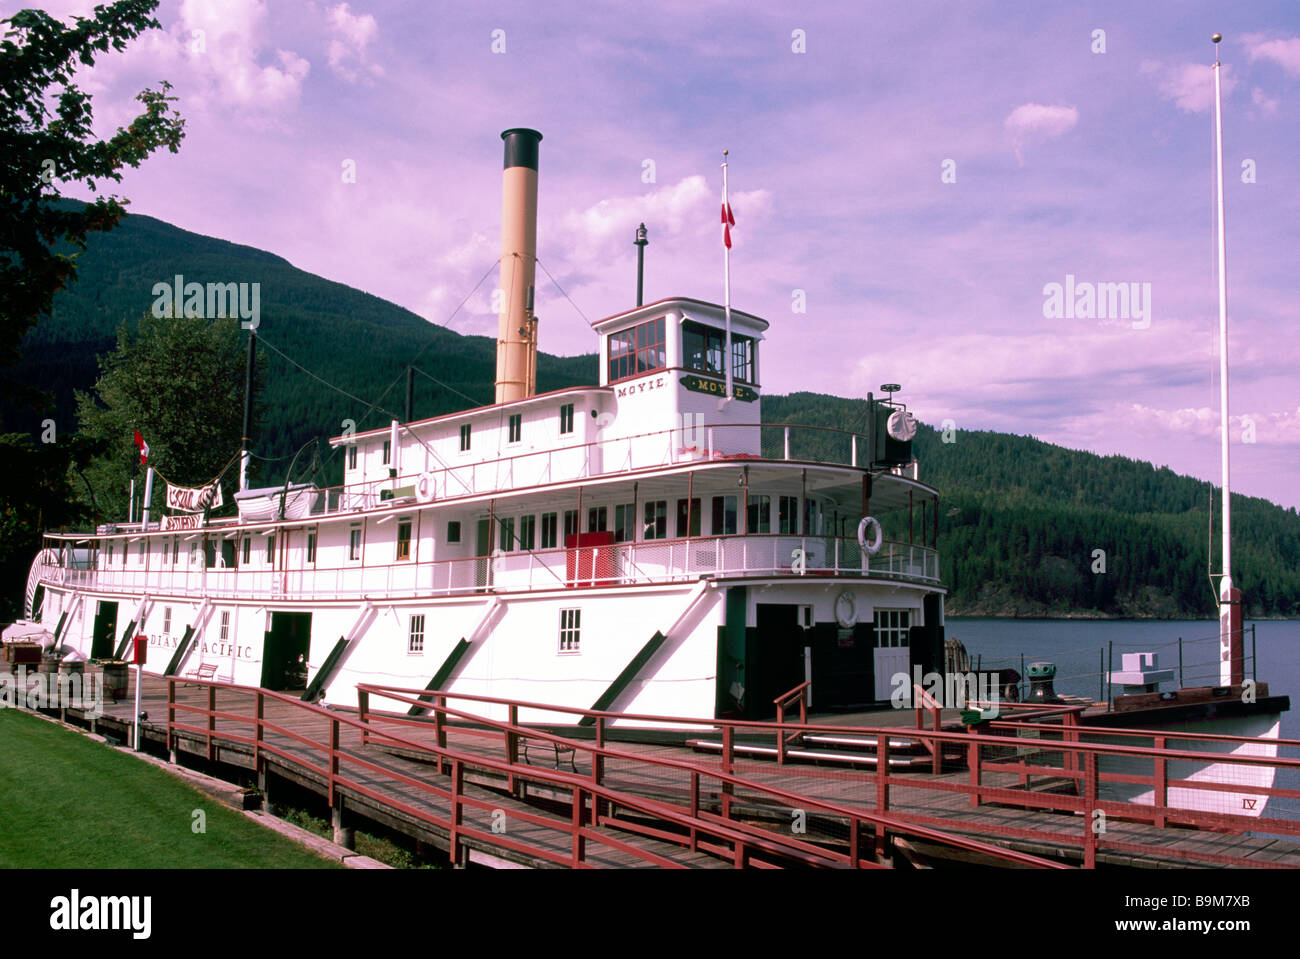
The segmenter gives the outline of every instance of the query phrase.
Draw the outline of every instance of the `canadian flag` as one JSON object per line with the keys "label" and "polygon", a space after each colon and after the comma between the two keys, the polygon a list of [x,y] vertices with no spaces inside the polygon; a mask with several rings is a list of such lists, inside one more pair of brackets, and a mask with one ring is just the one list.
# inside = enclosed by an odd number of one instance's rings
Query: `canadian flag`
{"label": "canadian flag", "polygon": [[732,243],[730,233],[730,228],[736,224],[729,203],[726,198],[724,192],[724,196],[721,207],[721,220],[723,231],[723,238],[725,246],[728,250],[732,247]]}
{"label": "canadian flag", "polygon": [[141,465],[147,465],[147,460],[149,452],[149,447],[138,430],[134,430],[134,445],[140,450],[141,460]]}

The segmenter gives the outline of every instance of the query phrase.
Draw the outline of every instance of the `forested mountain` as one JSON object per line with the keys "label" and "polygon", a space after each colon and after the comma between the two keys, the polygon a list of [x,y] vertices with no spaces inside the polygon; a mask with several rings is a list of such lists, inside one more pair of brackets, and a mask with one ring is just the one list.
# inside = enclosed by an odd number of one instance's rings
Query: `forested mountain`
{"label": "forested mountain", "polygon": [[[493,394],[495,344],[491,338],[459,335],[379,298],[301,271],[274,254],[177,229],[147,216],[133,215],[108,235],[92,234],[79,262],[79,280],[56,296],[53,312],[28,335],[17,376],[54,394],[54,413],[0,408],[0,432],[39,433],[41,419],[52,414],[62,434],[76,429],[72,389],[90,390],[98,373],[97,357],[113,348],[119,324],[136,322],[154,303],[153,286],[182,274],[186,282],[258,282],[262,293],[259,338],[323,379],[385,411],[377,411],[322,384],[265,347],[265,408],[256,439],[263,480],[279,481],[293,452],[313,437],[338,434],[347,418],[363,429],[381,425],[403,407],[403,369],[416,358],[416,418],[489,403]],[[952,591],[949,611],[998,615],[1211,616],[1214,604],[1206,564],[1211,486],[1132,459],[1067,450],[1028,437],[958,430],[947,443],[938,431],[922,425],[915,444],[922,480],[941,490],[940,543],[943,578]],[[1254,615],[1300,615],[1300,516],[1261,499],[1234,496],[1234,572]],[[800,392],[762,400],[764,420],[864,430],[866,402]],[[538,391],[598,381],[595,356],[563,358],[541,354],[538,361]],[[338,483],[342,467],[322,444],[326,465],[317,482]],[[1106,573],[1093,573],[1096,549],[1105,551]],[[896,530],[899,517],[884,517]]]}

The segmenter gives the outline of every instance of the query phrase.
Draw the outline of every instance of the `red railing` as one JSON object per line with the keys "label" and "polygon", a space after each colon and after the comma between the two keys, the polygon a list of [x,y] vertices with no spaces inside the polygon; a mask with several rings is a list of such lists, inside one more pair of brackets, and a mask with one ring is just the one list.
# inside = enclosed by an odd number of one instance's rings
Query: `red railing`
{"label": "red railing", "polygon": [[779,728],[785,725],[785,710],[797,699],[799,708],[799,725],[807,725],[807,691],[811,686],[811,681],[805,681],[786,693],[773,700],[777,714],[776,722],[778,727],[776,739],[778,764],[784,764],[786,746],[802,738],[802,731],[797,731],[786,736]]}
{"label": "red railing", "polygon": [[[645,760],[617,750],[577,743],[518,725],[515,711],[509,723],[488,723],[504,735],[505,761],[446,746],[446,717],[483,723],[482,717],[447,708],[440,693],[431,704],[425,691],[412,691],[419,698],[385,695],[435,712],[436,746],[373,728],[375,721],[430,729],[428,721],[368,714],[364,708],[354,719],[270,690],[168,676],[167,741],[171,749],[178,733],[187,733],[203,740],[209,760],[216,758],[216,746],[223,741],[251,748],[256,769],[262,770],[266,754],[317,775],[326,785],[329,802],[335,806],[339,787],[446,831],[453,860],[459,862],[465,838],[574,868],[588,866],[587,842],[601,844],[653,865],[679,868],[682,864],[599,831],[602,826],[619,828],[731,859],[735,866],[772,866],[782,862],[870,869],[881,864],[862,858],[859,840],[863,824],[873,827],[878,855],[883,855],[888,831],[979,852],[1016,864],[1060,867],[1055,863],[877,815],[866,815],[769,787],[761,787],[741,777],[678,762],[655,761],[656,767],[677,769],[690,776],[691,796],[687,807],[609,787],[600,780],[605,761]],[[465,808],[494,811],[499,803],[465,794],[466,771],[504,777],[512,793],[526,783],[570,791],[572,813],[567,821],[514,807],[509,815],[531,824],[564,832],[569,836],[569,855],[466,824]],[[754,791],[807,808],[850,818],[849,852],[842,854],[787,835],[730,820],[732,798],[739,792]],[[342,729],[355,729],[363,746],[372,741],[422,755],[450,778],[446,788],[373,762],[342,748]],[[588,777],[518,763],[518,738],[539,739],[591,754],[592,775]],[[266,719],[267,699],[293,707],[328,724],[328,742],[322,742]],[[378,789],[344,772],[345,763],[395,784],[412,787],[447,806],[444,815],[399,799],[391,790]],[[253,696],[252,714],[216,709],[219,691]],[[206,704],[201,706],[177,700],[177,683],[206,686]],[[716,779],[721,816],[704,810],[704,782]],[[251,736],[216,728],[217,719],[253,726]],[[613,817],[613,809],[626,809],[656,825]],[[286,748],[267,741],[267,732],[285,737],[301,748]],[[177,712],[197,715],[203,726],[177,721]],[[322,763],[308,758],[304,753],[321,752]],[[604,721],[597,727],[597,739],[603,739]]]}
{"label": "red railing", "polygon": [[[1081,830],[1071,832],[985,823],[971,824],[970,831],[1012,838],[1031,838],[1080,849],[1085,866],[1095,866],[1097,850],[1158,853],[1195,862],[1287,868],[1286,863],[1260,862],[1210,851],[1173,851],[1165,843],[1144,845],[1104,837],[1096,831],[1096,814],[1162,827],[1175,824],[1233,833],[1253,831],[1300,837],[1300,820],[1169,806],[1169,791],[1176,788],[1209,792],[1245,791],[1270,798],[1300,799],[1300,790],[1261,785],[1169,778],[1169,763],[1180,762],[1300,771],[1300,758],[1167,749],[1168,740],[1261,742],[1249,737],[1130,730],[1126,734],[1154,738],[1152,746],[1134,746],[1082,741],[1117,734],[1117,730],[1079,725],[1077,707],[1056,710],[1067,725],[996,723],[1000,736],[940,729],[906,729],[907,739],[921,741],[933,757],[941,756],[945,744],[965,753],[969,780],[890,773],[890,736],[904,732],[897,728],[768,723],[742,720],[695,720],[657,715],[617,713],[464,694],[431,693],[399,687],[360,684],[361,717],[370,717],[369,696],[414,703],[410,696],[424,696],[424,707],[432,696],[441,712],[490,729],[500,723],[481,714],[448,709],[448,700],[508,707],[513,723],[522,709],[591,718],[598,726],[598,745],[610,723],[691,726],[722,734],[721,773],[732,774],[739,765],[736,756],[736,733],[766,737],[818,733],[876,737],[875,769],[868,772],[785,766],[791,778],[847,780],[874,786],[876,814],[889,813],[909,823],[953,828],[957,820],[916,808],[900,809],[891,803],[890,788],[968,794],[971,807],[993,804],[1051,813],[1083,813]],[[1101,788],[1121,785],[1151,786],[1151,804],[1102,797]],[[1152,775],[1102,771],[1098,761],[1151,760]],[[1070,781],[1073,793],[1029,791],[1034,775]],[[1007,734],[1019,730],[1056,733],[1062,738],[1024,740]],[[1009,774],[1019,781],[1014,785],[985,782],[986,775]],[[1042,754],[1061,754],[1059,765],[1049,765]],[[589,749],[579,741],[561,740],[567,748]],[[1287,748],[1300,744],[1291,740],[1265,740]],[[529,735],[561,739],[532,727]],[[385,721],[409,722],[403,718],[382,714]],[[802,802],[814,803],[814,797],[802,795]]]}

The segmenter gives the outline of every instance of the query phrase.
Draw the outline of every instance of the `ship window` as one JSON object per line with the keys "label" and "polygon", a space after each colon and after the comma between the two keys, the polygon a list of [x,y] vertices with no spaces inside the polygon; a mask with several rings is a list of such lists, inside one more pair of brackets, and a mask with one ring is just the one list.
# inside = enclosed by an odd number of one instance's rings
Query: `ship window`
{"label": "ship window", "polygon": [[307,539],[306,562],[309,564],[314,564],[316,560],[316,532],[312,531],[307,533]]}
{"label": "ship window", "polygon": [[361,559],[361,546],[362,532],[359,525],[355,525],[350,528],[349,551],[349,561],[356,561]]}
{"label": "ship window", "polygon": [[266,559],[267,565],[273,564],[274,556],[275,536],[272,534],[267,536],[266,546],[267,546]]}
{"label": "ship window", "polygon": [[560,434],[565,434],[572,433],[574,428],[574,404],[566,404],[561,406],[560,411]]}
{"label": "ship window", "polygon": [[410,559],[411,551],[411,522],[408,517],[407,519],[399,519],[397,530],[397,551],[396,560],[401,561]]}
{"label": "ship window", "polygon": [[[690,370],[721,376],[725,375],[724,358],[726,336],[724,331],[687,320],[682,323],[683,349],[683,363]],[[752,338],[732,333],[732,377],[737,381],[754,382],[754,342]]]}
{"label": "ship window", "polygon": [[499,519],[500,528],[499,531],[499,548],[503,551],[508,551],[515,548],[515,521],[513,517]]}
{"label": "ship window", "polygon": [[779,534],[797,534],[798,502],[797,496],[779,496],[778,506]]}
{"label": "ship window", "polygon": [[804,518],[803,531],[809,535],[819,535],[823,534],[824,516],[821,502],[814,499],[804,499]]}
{"label": "ship window", "polygon": [[386,439],[383,443],[382,452],[382,465],[389,465],[391,461],[391,441]]}
{"label": "ship window", "polygon": [[724,496],[716,496],[712,498],[712,535],[731,535],[737,533],[737,498],[734,494]]}
{"label": "ship window", "polygon": [[603,506],[590,508],[588,518],[588,533],[594,532],[606,531],[608,527],[608,508]]}
{"label": "ship window", "polygon": [[464,424],[460,426],[460,451],[464,452],[470,450],[471,446],[471,424]]}
{"label": "ship window", "polygon": [[111,565],[113,557],[113,545],[109,543],[106,549],[106,559],[105,563],[106,567]]}
{"label": "ship window", "polygon": [[247,536],[243,538],[242,549],[242,564],[246,566],[250,564],[251,546],[251,537]]}
{"label": "ship window", "polygon": [[171,561],[172,565],[176,565],[178,563],[179,555],[179,545],[180,541],[179,537],[173,537],[172,546],[172,552]]}
{"label": "ship window", "polygon": [[615,506],[615,515],[614,538],[615,542],[631,541],[635,539],[635,504],[621,504]]}
{"label": "ship window", "polygon": [[909,647],[910,610],[876,609],[874,614],[875,636],[876,646],[880,648],[891,647]]}
{"label": "ship window", "polygon": [[410,616],[409,625],[408,653],[423,653],[424,645],[425,616],[421,614]]}
{"label": "ship window", "polygon": [[199,545],[197,541],[191,541],[189,549],[189,565],[192,567],[198,565],[198,553]]}
{"label": "ship window", "polygon": [[143,564],[145,558],[146,548],[146,541],[142,538],[140,542],[138,555],[139,561]]}
{"label": "ship window", "polygon": [[551,549],[557,547],[557,524],[558,516],[556,512],[542,514],[541,521],[541,549]]}
{"label": "ship window", "polygon": [[609,338],[609,382],[665,368],[666,364],[665,339],[665,319],[661,317],[620,332],[611,334]]}
{"label": "ship window", "polygon": [[643,531],[643,538],[647,540],[667,538],[667,500],[658,500],[656,501],[647,501],[644,505],[644,517],[645,523]]}
{"label": "ship window", "polygon": [[222,611],[220,621],[220,628],[219,637],[223,642],[228,641],[229,637],[230,621],[230,611]]}
{"label": "ship window", "polygon": [[459,543],[461,540],[461,525],[460,521],[449,521],[447,525],[447,543]]}
{"label": "ship window", "polygon": [[169,606],[164,608],[163,625],[163,633],[166,635],[170,635],[171,631],[172,613],[172,607]]}
{"label": "ship window", "polygon": [[220,566],[223,568],[235,568],[236,564],[236,543],[232,540],[223,540],[221,543],[221,561]]}
{"label": "ship window", "polygon": [[747,515],[747,533],[771,533],[771,520],[770,497],[766,495],[751,495],[748,500]]}
{"label": "ship window", "polygon": [[580,609],[560,609],[560,623],[558,651],[562,654],[567,653],[578,653],[580,649]]}
{"label": "ship window", "polygon": [[[697,536],[701,535],[701,499],[697,497],[689,500],[683,499],[677,499],[676,537]],[[689,532],[688,529],[688,515],[689,517]]]}
{"label": "ship window", "polygon": [[348,469],[353,470],[357,468],[357,446],[353,444],[348,447]]}
{"label": "ship window", "polygon": [[520,548],[524,550],[531,550],[535,548],[536,517],[530,514],[520,518],[520,528],[519,532],[520,544]]}
{"label": "ship window", "polygon": [[566,510],[564,514],[564,533],[566,540],[566,546],[568,537],[572,536],[577,534],[579,529],[578,514],[578,510]]}
{"label": "ship window", "polygon": [[508,443],[514,443],[520,442],[522,431],[522,414],[511,414],[508,419]]}

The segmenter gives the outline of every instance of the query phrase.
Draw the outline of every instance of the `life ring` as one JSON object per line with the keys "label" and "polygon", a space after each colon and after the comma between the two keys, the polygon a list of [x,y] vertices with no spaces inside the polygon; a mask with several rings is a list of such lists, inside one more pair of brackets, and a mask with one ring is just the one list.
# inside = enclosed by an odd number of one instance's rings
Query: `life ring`
{"label": "life ring", "polygon": [[421,474],[415,485],[416,496],[419,501],[425,503],[431,502],[434,498],[435,483],[431,474],[427,472]]}
{"label": "life ring", "polygon": [[838,595],[834,604],[836,619],[840,627],[846,629],[851,629],[857,624],[858,618],[856,598],[851,591],[845,590]]}
{"label": "life ring", "polygon": [[[860,547],[869,555],[875,555],[880,550],[883,540],[883,533],[880,523],[874,517],[866,516],[860,522],[857,532],[857,537]],[[874,527],[874,535],[869,543],[866,538],[866,533],[868,526]]]}

